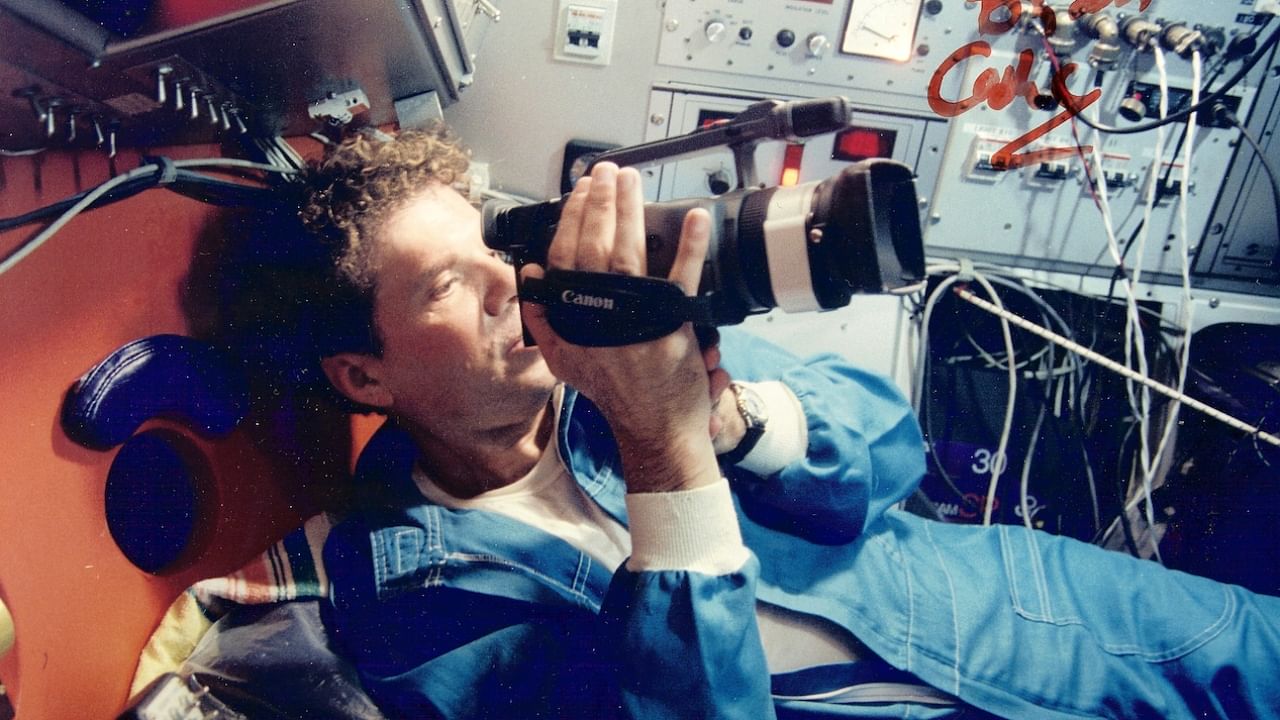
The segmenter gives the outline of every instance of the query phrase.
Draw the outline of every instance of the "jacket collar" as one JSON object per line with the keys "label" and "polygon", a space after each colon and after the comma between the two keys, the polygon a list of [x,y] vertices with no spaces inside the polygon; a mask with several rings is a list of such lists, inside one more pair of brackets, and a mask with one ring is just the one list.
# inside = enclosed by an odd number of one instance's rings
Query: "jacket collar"
{"label": "jacket collar", "polygon": [[[394,594],[426,585],[442,584],[478,592],[494,592],[539,603],[556,599],[597,611],[612,576],[612,568],[606,568],[567,542],[536,528],[489,511],[451,509],[432,503],[423,496],[412,478],[418,451],[407,431],[389,419],[372,437],[358,459],[355,472],[356,506],[369,520],[378,595]],[[600,411],[587,399],[566,386],[556,436],[561,456],[575,481],[607,513],[626,526],[625,487],[617,470],[619,463],[613,437]]]}

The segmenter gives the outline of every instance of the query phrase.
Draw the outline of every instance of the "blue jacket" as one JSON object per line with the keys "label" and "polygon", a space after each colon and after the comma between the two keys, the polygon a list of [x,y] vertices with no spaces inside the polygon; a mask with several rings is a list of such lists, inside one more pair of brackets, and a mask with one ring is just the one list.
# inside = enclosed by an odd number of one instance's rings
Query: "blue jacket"
{"label": "blue jacket", "polygon": [[[743,538],[755,557],[740,571],[719,577],[686,572],[612,572],[561,539],[492,512],[443,508],[425,501],[410,478],[415,450],[395,429],[382,430],[360,460],[364,508],[331,532],[324,555],[332,586],[331,628],[377,702],[394,715],[408,717],[750,718],[867,715],[924,717],[957,708],[837,705],[795,698],[871,677],[897,681],[907,672],[969,703],[1003,716],[1048,718],[1119,717],[1280,716],[1280,602],[1079,543],[1016,527],[981,528],[929,522],[890,508],[913,491],[924,469],[923,442],[909,407],[891,383],[828,355],[802,362],[757,339],[730,330],[722,334],[724,365],[738,380],[783,380],[802,402],[808,424],[808,456],[768,478],[730,470]],[[882,658],[770,679],[755,623],[756,599],[842,625]],[[600,413],[583,397],[567,391],[557,441],[573,476],[603,510],[625,524],[624,492],[612,437]]]}

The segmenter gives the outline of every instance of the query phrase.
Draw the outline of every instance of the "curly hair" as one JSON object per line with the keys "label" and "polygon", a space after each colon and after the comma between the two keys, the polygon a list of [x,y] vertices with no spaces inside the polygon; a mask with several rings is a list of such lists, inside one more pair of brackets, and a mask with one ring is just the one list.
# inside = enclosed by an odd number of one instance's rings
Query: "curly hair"
{"label": "curly hair", "polygon": [[336,146],[302,175],[303,182],[280,185],[270,199],[248,212],[230,214],[215,232],[225,236],[224,250],[209,261],[217,263],[210,282],[219,310],[209,329],[230,352],[243,358],[255,377],[265,383],[264,392],[295,397],[306,403],[317,400],[349,411],[370,411],[351,402],[331,386],[323,370],[322,359],[346,352],[382,355],[382,341],[373,322],[377,239],[391,216],[431,184],[466,185],[469,153],[442,126],[427,131],[402,133],[395,137],[353,137]]}
{"label": "curly hair", "polygon": [[375,239],[390,217],[428,184],[439,183],[448,186],[466,182],[469,154],[443,124],[425,130],[404,132],[393,138],[355,135],[333,148],[322,161],[310,168],[306,180],[309,188],[300,211],[300,217],[306,228],[330,247],[340,279],[363,291],[372,292]]}

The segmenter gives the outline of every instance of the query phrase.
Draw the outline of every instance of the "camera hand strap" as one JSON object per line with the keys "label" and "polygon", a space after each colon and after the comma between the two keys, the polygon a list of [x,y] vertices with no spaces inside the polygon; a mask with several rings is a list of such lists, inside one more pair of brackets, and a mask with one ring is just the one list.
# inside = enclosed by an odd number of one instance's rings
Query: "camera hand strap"
{"label": "camera hand strap", "polygon": [[627,345],[663,337],[677,330],[686,322],[711,325],[711,313],[707,298],[686,296],[679,286],[664,279],[603,273],[550,269],[544,278],[527,278],[522,281],[518,294],[521,300],[546,306],[548,323],[564,339],[577,345],[598,347]]}

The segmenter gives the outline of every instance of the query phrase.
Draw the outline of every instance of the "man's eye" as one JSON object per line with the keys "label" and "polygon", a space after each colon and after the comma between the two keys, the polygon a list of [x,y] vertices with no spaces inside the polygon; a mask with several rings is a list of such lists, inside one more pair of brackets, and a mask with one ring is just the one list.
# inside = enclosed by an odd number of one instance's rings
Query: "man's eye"
{"label": "man's eye", "polygon": [[432,300],[437,300],[447,296],[457,283],[456,278],[450,278],[437,283],[431,290],[428,297]]}

